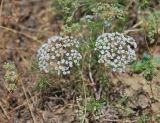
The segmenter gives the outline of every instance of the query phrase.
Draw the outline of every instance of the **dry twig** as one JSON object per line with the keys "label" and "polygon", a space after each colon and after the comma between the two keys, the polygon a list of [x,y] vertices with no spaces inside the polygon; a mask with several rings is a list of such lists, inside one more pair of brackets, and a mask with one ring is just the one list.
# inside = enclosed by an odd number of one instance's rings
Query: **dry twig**
{"label": "dry twig", "polygon": [[22,82],[21,83],[23,92],[27,101],[28,106],[32,117],[34,123],[36,123],[36,119],[32,111],[32,110],[28,97],[26,93],[26,91]]}
{"label": "dry twig", "polygon": [[1,26],[0,27],[1,28],[5,30],[9,31],[16,34],[20,34],[35,41],[41,44],[41,41],[36,38],[38,37],[34,37],[23,32],[18,31],[7,27]]}
{"label": "dry twig", "polygon": [[3,106],[0,100],[0,106],[2,110],[4,113],[5,117],[9,120],[10,119],[7,112]]}

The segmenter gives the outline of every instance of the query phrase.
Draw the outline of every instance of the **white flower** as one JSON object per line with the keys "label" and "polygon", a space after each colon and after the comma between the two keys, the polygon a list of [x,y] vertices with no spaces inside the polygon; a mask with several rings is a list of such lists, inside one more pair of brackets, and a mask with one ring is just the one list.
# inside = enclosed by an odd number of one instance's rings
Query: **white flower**
{"label": "white flower", "polygon": [[73,67],[73,64],[70,60],[69,65],[69,67]]}
{"label": "white flower", "polygon": [[117,56],[117,59],[120,60],[120,56]]}
{"label": "white flower", "polygon": [[105,46],[103,46],[104,51],[106,49],[108,48]]}
{"label": "white flower", "polygon": [[60,53],[57,53],[56,56],[59,57],[60,57]]}
{"label": "white flower", "polygon": [[78,61],[76,60],[74,60],[74,63],[78,63]]}
{"label": "white flower", "polygon": [[74,67],[73,66],[73,61],[74,63],[74,65],[79,65],[79,63],[82,58],[81,54],[77,51],[77,47],[79,47],[79,42],[78,40],[73,38],[72,35],[70,38],[69,36],[65,37],[58,36],[54,36],[50,38],[49,38],[46,44],[45,42],[37,51],[38,63],[40,70],[46,72],[46,73],[54,71],[58,71],[57,72],[58,75],[62,74],[65,75],[70,74],[70,68]]}
{"label": "white flower", "polygon": [[112,69],[114,73],[116,70],[115,68]]}
{"label": "white flower", "polygon": [[50,62],[50,65],[53,65],[54,63],[55,62]]}
{"label": "white flower", "polygon": [[123,49],[121,45],[119,48],[121,51]]}
{"label": "white flower", "polygon": [[55,49],[55,47],[53,47],[52,46],[51,51],[54,51]]}
{"label": "white flower", "polygon": [[65,63],[67,66],[69,62],[67,61],[65,61]]}
{"label": "white flower", "polygon": [[62,59],[61,62],[63,65],[65,63],[65,59]]}
{"label": "white flower", "polygon": [[72,56],[71,58],[69,55],[68,60],[72,60]]}
{"label": "white flower", "polygon": [[97,47],[100,49],[102,49],[102,46]]}
{"label": "white flower", "polygon": [[64,75],[66,75],[68,73],[64,71],[63,74]]}
{"label": "white flower", "polygon": [[101,54],[104,54],[105,53],[104,50],[101,50]]}
{"label": "white flower", "polygon": [[51,59],[55,59],[55,56],[53,55],[52,54]]}
{"label": "white flower", "polygon": [[67,74],[70,74],[70,71],[67,71]]}
{"label": "white flower", "polygon": [[98,62],[100,63],[104,63],[106,67],[107,66],[111,66],[112,70],[115,71],[123,72],[125,68],[125,64],[126,65],[131,62],[135,60],[136,58],[135,50],[131,48],[132,45],[135,49],[137,46],[137,45],[135,41],[132,37],[126,36],[120,33],[116,32],[114,33],[105,33],[99,36],[96,41],[95,48],[96,51],[99,51],[99,58]]}
{"label": "white flower", "polygon": [[106,46],[106,49],[110,49],[110,46]]}
{"label": "white flower", "polygon": [[114,59],[114,62],[117,63],[119,61],[116,59]]}
{"label": "white flower", "polygon": [[58,70],[58,68],[59,67],[55,66],[55,70]]}

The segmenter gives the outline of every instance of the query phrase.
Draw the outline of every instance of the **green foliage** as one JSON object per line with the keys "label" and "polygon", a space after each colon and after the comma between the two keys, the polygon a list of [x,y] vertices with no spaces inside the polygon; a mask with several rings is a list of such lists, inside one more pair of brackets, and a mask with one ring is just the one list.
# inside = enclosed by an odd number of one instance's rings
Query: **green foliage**
{"label": "green foliage", "polygon": [[147,123],[149,120],[149,116],[145,115],[142,115],[142,116],[138,118],[137,122],[140,123]]}
{"label": "green foliage", "polygon": [[150,0],[139,0],[139,4],[138,4],[141,9],[145,9],[145,8],[149,7],[150,3]]}
{"label": "green foliage", "polygon": [[155,42],[157,33],[158,33],[158,30],[160,26],[160,11],[158,10],[152,12],[148,11],[148,13],[143,17],[142,17],[141,21],[142,19],[143,23],[142,26],[147,35],[147,36],[149,39],[149,43],[152,44]]}
{"label": "green foliage", "polygon": [[84,100],[82,97],[79,97],[75,100],[77,101],[78,109],[77,108],[76,113],[79,119],[82,123],[84,123],[83,120],[87,117],[92,114],[95,114],[97,120],[98,117],[99,119],[102,114],[103,116],[105,105],[104,107],[104,102],[99,100],[100,101],[91,98],[87,99]]}
{"label": "green foliage", "polygon": [[69,34],[75,31],[76,31],[80,30],[81,26],[79,23],[74,23],[70,25],[65,24],[67,25],[63,25],[65,26],[61,29],[63,29],[62,35]]}
{"label": "green foliage", "polygon": [[122,105],[126,105],[128,101],[128,97],[127,94],[125,94],[121,95],[121,98],[119,99],[119,103]]}
{"label": "green foliage", "polygon": [[99,2],[100,3],[98,3],[93,6],[92,5],[91,11],[96,15],[97,15],[104,20],[113,20],[115,18],[122,19],[124,15],[124,13],[123,8],[122,10],[119,4],[111,4]]}
{"label": "green foliage", "polygon": [[63,18],[64,16],[65,21],[70,17],[71,17],[73,12],[76,7],[75,5],[79,5],[75,3],[78,1],[74,0],[76,1],[68,0],[63,1],[65,0],[53,0],[55,4],[55,6],[59,13],[63,13]]}
{"label": "green foliage", "polygon": [[108,76],[107,75],[103,75],[100,73],[98,73],[102,75],[99,75],[99,81],[103,88],[104,86],[105,88],[110,86],[110,81]]}
{"label": "green foliage", "polygon": [[11,63],[5,63],[3,66],[4,69],[9,71],[13,71],[16,70],[15,64]]}
{"label": "green foliage", "polygon": [[103,22],[104,21],[97,21],[99,22],[95,21],[97,22],[93,21],[89,21],[87,22],[87,26],[89,30],[90,31],[91,31],[92,36],[91,34],[92,38],[96,39],[96,37],[98,33],[102,33],[104,27],[102,26],[104,25]]}
{"label": "green foliage", "polygon": [[93,100],[95,99],[91,100],[88,102],[86,107],[87,111],[88,112],[92,112],[100,110],[103,108],[103,103],[101,101],[97,100]]}
{"label": "green foliage", "polygon": [[156,122],[159,123],[160,121],[160,116],[159,114],[156,118]]}
{"label": "green foliage", "polygon": [[14,83],[9,83],[8,86],[8,90],[11,91],[15,91],[17,89],[17,85]]}
{"label": "green foliage", "polygon": [[39,71],[38,63],[37,62],[33,62],[31,66],[32,73],[34,70],[35,72]]}
{"label": "green foliage", "polygon": [[160,57],[155,57],[154,59],[153,57],[153,61],[158,67],[160,64]]}
{"label": "green foliage", "polygon": [[125,25],[129,20],[129,19],[128,15],[126,15],[122,17],[121,20],[116,22],[116,24],[115,24],[113,29],[115,30],[113,31],[123,32],[125,29]]}
{"label": "green foliage", "polygon": [[17,71],[15,65],[16,64],[10,63],[5,63],[3,66],[3,67],[5,70],[5,76],[4,77],[5,81],[14,82],[16,81],[18,76]]}
{"label": "green foliage", "polygon": [[144,76],[147,81],[151,81],[153,77],[153,75],[155,71],[155,67],[156,67],[154,63],[153,58],[149,55],[145,53],[143,56],[142,60],[141,60],[137,62],[132,65],[133,72],[138,73],[142,73],[143,71]]}
{"label": "green foliage", "polygon": [[4,78],[7,83],[7,85],[6,83],[8,91],[14,91],[18,88],[17,87],[16,83],[18,79],[18,75],[17,70],[14,63],[5,63],[3,66],[4,70],[5,68],[5,73]]}
{"label": "green foliage", "polygon": [[[78,33],[78,30],[83,28],[85,26],[83,25],[90,26],[92,23],[93,30],[97,32],[101,29],[100,32],[102,32],[103,31],[104,21],[108,21],[112,23],[111,24],[115,23],[115,22],[120,24],[120,23],[124,22],[126,14],[124,10],[124,5],[123,7],[120,3],[119,5],[119,1],[115,1],[113,2],[101,0],[100,1],[94,0],[78,0],[74,1],[70,0],[62,1],[64,0],[53,0],[57,3],[55,6],[59,12],[63,14],[63,17],[65,24],[63,28],[63,34],[68,33],[66,34],[71,33],[77,31]],[[89,23],[82,23],[78,20],[84,19],[85,14],[86,15],[90,15],[93,16],[93,20]],[[96,19],[96,23],[95,21]],[[96,30],[97,28],[98,30]]]}
{"label": "green foliage", "polygon": [[129,0],[112,0],[113,3],[117,3],[123,5],[129,5],[127,4],[131,1]]}
{"label": "green foliage", "polygon": [[36,87],[37,89],[42,91],[46,90],[46,89],[48,86],[48,82],[46,78],[42,77],[43,78],[39,78],[36,82]]}

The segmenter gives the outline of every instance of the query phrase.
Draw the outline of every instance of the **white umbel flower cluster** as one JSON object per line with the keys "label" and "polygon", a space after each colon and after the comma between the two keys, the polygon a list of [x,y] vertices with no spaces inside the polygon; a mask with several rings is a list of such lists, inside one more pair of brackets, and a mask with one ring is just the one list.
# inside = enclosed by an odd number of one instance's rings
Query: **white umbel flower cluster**
{"label": "white umbel flower cluster", "polygon": [[65,75],[70,74],[70,69],[75,65],[79,65],[79,63],[82,58],[81,54],[76,50],[79,46],[79,41],[71,36],[64,37],[58,36],[54,36],[50,38],[49,38],[46,44],[45,42],[38,50],[38,54],[37,55],[38,59],[38,63],[40,70],[45,72],[46,73],[56,71],[57,71],[59,76],[61,74]]}
{"label": "white umbel flower cluster", "polygon": [[99,63],[104,63],[105,66],[110,66],[112,69],[112,71],[123,72],[125,71],[125,66],[129,63],[137,59],[136,58],[135,50],[134,50],[137,46],[136,42],[135,41],[132,37],[128,36],[126,36],[117,32],[114,33],[105,33],[101,35],[97,38],[96,43],[95,50],[99,52]]}

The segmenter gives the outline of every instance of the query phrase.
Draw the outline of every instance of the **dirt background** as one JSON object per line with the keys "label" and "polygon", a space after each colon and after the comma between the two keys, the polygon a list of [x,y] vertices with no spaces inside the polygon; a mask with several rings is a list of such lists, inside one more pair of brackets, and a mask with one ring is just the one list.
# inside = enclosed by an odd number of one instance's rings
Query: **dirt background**
{"label": "dirt background", "polygon": [[[53,84],[51,88],[47,90],[45,94],[35,90],[35,86],[38,76],[36,73],[30,71],[32,64],[35,59],[36,53],[37,48],[49,37],[53,35],[59,34],[60,30],[61,21],[59,16],[55,13],[51,6],[52,2],[49,0],[0,0],[2,4],[1,3],[0,21],[1,25],[0,26],[0,123],[77,123],[74,111],[75,102],[74,99],[74,89],[75,85],[70,86],[69,80],[62,80],[57,84],[58,79],[51,77]],[[143,114],[147,114],[151,116],[151,120],[147,121],[149,123],[155,123],[154,116],[160,116],[160,76],[158,73],[153,80],[152,83],[153,92],[151,92],[150,86],[145,84],[146,82],[142,74],[135,74],[131,75],[128,73],[120,75],[119,74],[116,78],[112,76],[113,82],[113,87],[109,90],[104,90],[104,93],[109,92],[107,95],[113,100],[117,99],[120,94],[125,92],[129,97],[129,101],[127,105],[135,110],[129,121],[127,120],[125,121],[131,122],[131,121],[136,122],[137,117]],[[6,81],[4,80],[4,76],[5,72],[3,68],[3,64],[9,61],[14,61],[15,64],[21,77],[20,79],[23,84],[17,83],[18,89],[13,92],[9,92],[6,88]],[[143,35],[137,33],[132,34],[137,41],[139,48],[137,52],[141,51],[141,48],[146,48]],[[158,42],[156,49],[154,46],[154,55],[160,57],[160,45]],[[123,111],[118,113],[122,115],[122,120],[117,121],[109,121],[111,122],[125,122],[124,120],[125,115]],[[110,122],[105,120],[100,122],[105,123]],[[153,93],[156,99],[152,99]],[[96,123],[96,121],[89,121],[92,123]],[[63,86],[59,84],[62,82]]]}

